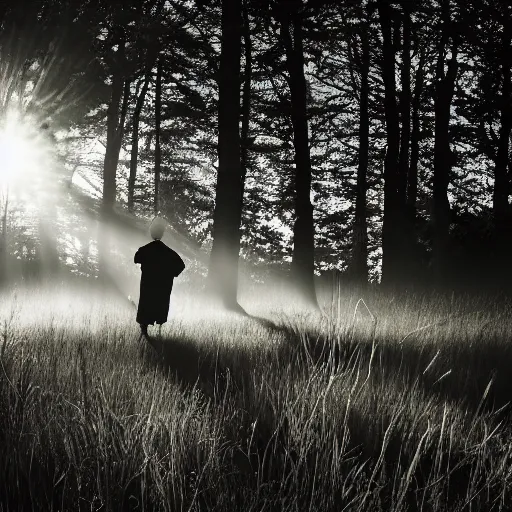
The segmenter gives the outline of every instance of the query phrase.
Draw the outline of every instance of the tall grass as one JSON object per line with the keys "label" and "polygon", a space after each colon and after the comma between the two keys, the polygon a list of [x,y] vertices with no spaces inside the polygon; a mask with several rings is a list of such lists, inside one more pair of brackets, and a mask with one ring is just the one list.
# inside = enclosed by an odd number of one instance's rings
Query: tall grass
{"label": "tall grass", "polygon": [[512,479],[509,400],[511,386],[510,305],[503,301],[450,297],[383,296],[378,293],[339,293],[324,299],[323,314],[309,312],[280,295],[246,294],[241,298],[251,317],[213,311],[193,296],[173,297],[172,320],[164,327],[163,338],[152,347],[137,344],[138,335],[131,308],[114,297],[85,291],[50,290],[12,292],[4,298],[0,312],[1,365],[0,370],[0,510],[143,510],[154,511],[235,510],[254,511],[507,510]]}

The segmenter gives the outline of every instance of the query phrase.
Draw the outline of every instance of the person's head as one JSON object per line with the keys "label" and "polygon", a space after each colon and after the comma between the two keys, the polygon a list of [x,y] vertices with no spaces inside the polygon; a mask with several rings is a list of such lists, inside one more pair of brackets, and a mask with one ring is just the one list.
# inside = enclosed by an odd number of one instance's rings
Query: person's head
{"label": "person's head", "polygon": [[150,233],[151,237],[155,240],[159,240],[163,237],[165,230],[166,225],[165,220],[159,217],[155,217],[152,222],[150,226]]}

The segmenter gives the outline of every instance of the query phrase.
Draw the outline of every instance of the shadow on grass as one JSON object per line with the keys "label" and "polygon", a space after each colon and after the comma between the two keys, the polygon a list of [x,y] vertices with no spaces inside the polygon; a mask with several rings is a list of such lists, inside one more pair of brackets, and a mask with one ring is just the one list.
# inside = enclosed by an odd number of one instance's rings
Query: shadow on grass
{"label": "shadow on grass", "polygon": [[297,372],[309,371],[307,361],[303,359],[304,353],[296,350],[295,346],[298,340],[298,334],[292,329],[285,326],[280,326],[268,319],[253,316],[243,315],[263,327],[271,334],[278,335],[282,341],[270,351],[260,345],[236,348],[225,346],[218,346],[216,351],[203,347],[193,337],[179,336],[164,336],[152,335],[141,341],[141,352],[149,363],[158,366],[161,370],[175,376],[184,386],[197,386],[210,397],[213,393],[223,392],[228,384],[240,389],[250,390],[249,381],[255,364],[275,363],[293,361],[292,368]]}
{"label": "shadow on grass", "polygon": [[512,344],[506,339],[497,335],[485,336],[484,330],[472,340],[461,337],[444,346],[434,340],[429,343],[415,343],[414,337],[406,339],[403,343],[378,338],[371,329],[360,337],[347,334],[345,338],[333,339],[318,331],[312,330],[300,333],[289,327],[278,325],[268,319],[253,317],[251,318],[267,329],[283,336],[284,344],[280,349],[288,352],[292,359],[304,366],[324,364],[334,373],[353,363],[356,358],[360,367],[366,369],[371,365],[374,378],[386,380],[398,377],[403,379],[404,385],[419,386],[427,395],[434,395],[442,400],[459,403],[474,413],[484,410],[489,412],[501,410],[502,417],[512,421],[512,370]]}
{"label": "shadow on grass", "polygon": [[[362,368],[372,367],[372,378],[385,380],[400,377],[405,385],[419,387],[427,396],[432,395],[448,402],[459,403],[470,412],[503,410],[500,415],[510,421],[512,394],[512,345],[498,335],[482,333],[474,339],[459,339],[445,345],[433,341],[416,343],[413,336],[402,343],[380,339],[372,333],[362,336],[348,334],[343,338],[333,339],[318,331],[298,331],[289,326],[279,325],[266,318],[247,316],[271,334],[278,335],[282,341],[275,349],[274,358],[291,364],[297,373],[308,372],[319,365],[325,365],[334,373],[345,368],[357,359],[357,364]],[[209,394],[223,389],[227,382],[245,388],[255,361],[253,349],[218,348],[217,352],[201,348],[193,339],[152,337],[150,342],[153,347],[152,358],[186,385],[197,385]]]}
{"label": "shadow on grass", "polygon": [[[203,348],[193,339],[167,337],[150,339],[152,350],[146,353],[147,359],[178,379],[184,386],[196,386],[211,398],[220,397],[229,389],[242,391],[243,405],[248,407],[247,416],[243,421],[247,430],[256,416],[260,420],[252,434],[254,441],[252,452],[247,454],[232,453],[232,464],[251,480],[257,471],[270,489],[284,471],[293,467],[300,475],[305,488],[317,462],[314,451],[301,455],[290,449],[290,427],[272,407],[247,402],[254,384],[251,380],[256,361],[260,364],[275,364],[290,363],[297,373],[308,374],[321,365],[335,373],[354,363],[367,370],[372,360],[372,379],[400,379],[404,387],[415,387],[444,401],[461,403],[469,412],[494,411],[508,403],[511,380],[508,370],[512,364],[512,351],[503,340],[485,339],[465,345],[454,343],[441,349],[441,353],[434,359],[439,348],[436,344],[427,345],[401,344],[389,342],[373,343],[373,339],[345,339],[334,341],[317,332],[299,332],[290,327],[279,325],[265,318],[251,317],[257,323],[273,334],[278,334],[282,342],[266,356],[256,355],[262,348],[240,349],[220,346],[217,351]],[[472,464],[465,455],[453,453],[450,462],[459,465],[452,472],[448,500],[454,502],[464,494],[471,478]],[[351,449],[360,450],[364,458],[373,458],[372,446],[364,447],[369,441],[367,429],[372,419],[359,417],[357,411],[353,411],[349,420],[351,424]],[[406,466],[400,431],[393,431],[384,460],[392,466],[399,459]],[[424,455],[415,475],[419,486],[428,484],[435,458],[435,452]],[[412,490],[406,494],[409,510],[417,510],[416,496]],[[390,499],[393,490],[383,487],[381,492],[383,500]],[[232,441],[239,440],[241,429],[231,432]],[[491,378],[493,383],[482,401]],[[508,409],[504,409],[504,413],[509,420]]]}
{"label": "shadow on grass", "polygon": [[[371,366],[372,378],[386,381],[399,377],[405,386],[417,386],[428,396],[435,396],[442,400],[460,404],[469,411],[476,413],[480,411],[494,412],[501,411],[501,418],[512,421],[512,370],[512,346],[507,339],[495,334],[486,335],[482,334],[472,339],[465,338],[462,334],[444,345],[434,339],[428,342],[415,343],[414,337],[406,339],[403,343],[393,340],[380,339],[372,333],[360,337],[347,334],[345,338],[333,339],[317,331],[309,331],[300,335],[286,330],[285,342],[291,344],[288,350],[297,352],[296,358],[306,364],[315,365],[324,364],[334,372],[345,368],[356,360],[361,369],[367,369]],[[283,332],[283,327],[276,328]]]}
{"label": "shadow on grass", "polygon": [[146,362],[153,366],[157,367],[169,375],[176,377],[178,381],[186,387],[196,386],[205,391],[212,378],[215,378],[215,361],[208,357],[206,351],[202,353],[195,340],[183,337],[165,337],[151,336],[146,339],[141,340],[141,353],[144,357]]}

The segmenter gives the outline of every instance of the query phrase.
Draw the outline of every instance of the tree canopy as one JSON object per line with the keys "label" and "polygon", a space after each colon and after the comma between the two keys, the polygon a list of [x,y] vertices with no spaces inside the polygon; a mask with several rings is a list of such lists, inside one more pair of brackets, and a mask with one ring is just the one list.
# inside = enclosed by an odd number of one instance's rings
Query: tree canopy
{"label": "tree canopy", "polygon": [[[230,222],[234,222],[224,243],[232,249],[230,268],[241,255],[243,272],[257,280],[290,273],[311,296],[314,275],[334,270],[361,284],[371,280],[392,286],[432,283],[450,285],[465,282],[476,264],[490,270],[479,274],[488,285],[508,282],[507,243],[510,220],[511,40],[508,28],[512,9],[501,1],[479,0],[468,5],[460,0],[421,1],[353,0],[314,3],[299,0],[245,1],[121,1],[91,0],[83,2],[34,0],[26,3],[3,2],[0,13],[1,99],[4,132],[14,112],[32,127],[32,135],[51,157],[52,174],[44,174],[45,189],[60,197],[54,201],[27,201],[4,183],[2,199],[2,257],[35,262],[44,246],[56,246],[54,257],[74,272],[98,273],[97,240],[92,228],[72,226],[73,214],[96,201],[104,213],[147,219],[158,212],[169,221],[173,235],[186,247],[200,272],[207,273],[209,252]],[[55,236],[45,244],[45,237],[64,229],[69,242]],[[33,212],[35,203],[44,214],[46,228]],[[238,78],[227,79],[238,61]],[[231,111],[231,124],[222,122]],[[232,44],[225,44],[229,29]]]}

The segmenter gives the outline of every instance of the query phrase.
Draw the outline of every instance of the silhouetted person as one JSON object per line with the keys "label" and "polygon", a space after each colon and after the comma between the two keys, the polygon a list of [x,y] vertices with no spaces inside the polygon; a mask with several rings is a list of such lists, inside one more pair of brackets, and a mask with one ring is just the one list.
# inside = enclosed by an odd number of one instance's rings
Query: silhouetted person
{"label": "silhouetted person", "polygon": [[185,268],[185,264],[179,255],[161,241],[165,228],[163,219],[155,218],[150,227],[150,234],[154,241],[136,250],[133,262],[141,264],[141,271],[140,294],[136,320],[141,326],[141,335],[147,336],[147,327],[155,323],[161,325],[167,321],[173,281]]}

